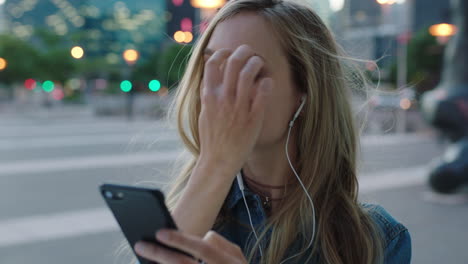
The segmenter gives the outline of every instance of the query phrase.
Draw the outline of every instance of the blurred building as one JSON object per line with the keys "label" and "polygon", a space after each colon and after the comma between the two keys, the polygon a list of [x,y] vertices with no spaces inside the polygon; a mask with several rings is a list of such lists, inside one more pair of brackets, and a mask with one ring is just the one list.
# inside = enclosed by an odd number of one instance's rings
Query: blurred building
{"label": "blurred building", "polygon": [[7,0],[4,4],[6,29],[13,34],[21,38],[27,39],[31,37],[36,29],[44,29],[66,37],[70,40],[70,45],[82,45],[87,56],[103,56],[111,63],[123,63],[121,55],[124,50],[130,48],[137,49],[141,54],[142,59],[156,50],[163,48],[165,42],[170,41],[176,31],[181,29],[181,22],[185,20],[185,27],[193,21],[195,14],[195,9],[191,7],[188,0],[139,0],[125,1],[103,0]]}
{"label": "blurred building", "polygon": [[450,0],[435,0],[429,2],[424,0],[414,0],[414,6],[412,30],[414,32],[421,30],[435,24],[452,22],[451,17]]}
{"label": "blurred building", "polygon": [[[444,0],[434,0],[430,1],[424,0],[395,0],[393,5],[385,4],[380,4],[375,0],[347,0],[341,15],[340,23],[335,25],[338,40],[343,44],[352,55],[365,59],[373,59],[382,58],[379,62],[385,73],[385,68],[389,66],[395,58],[397,51],[398,38],[402,41],[413,34],[421,30],[425,30],[428,26],[449,21],[450,1]],[[404,33],[409,31],[409,35]]]}
{"label": "blurred building", "polygon": [[0,34],[2,34],[6,29],[5,21],[4,6],[4,0],[0,0]]}

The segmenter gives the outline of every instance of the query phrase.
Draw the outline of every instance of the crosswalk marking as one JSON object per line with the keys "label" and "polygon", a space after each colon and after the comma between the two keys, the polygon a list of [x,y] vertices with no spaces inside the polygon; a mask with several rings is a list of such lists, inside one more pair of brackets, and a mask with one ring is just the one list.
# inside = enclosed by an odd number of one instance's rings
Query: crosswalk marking
{"label": "crosswalk marking", "polygon": [[[35,243],[52,239],[61,239],[76,236],[113,231],[119,231],[118,226],[110,211],[106,208],[92,208],[92,209],[63,212],[45,215],[41,215],[0,221],[0,248],[28,243]],[[360,179],[360,187],[361,193],[366,193],[407,186],[419,185],[425,183],[427,169],[424,167],[413,167],[398,171],[378,172],[379,178],[374,175],[363,175]]]}
{"label": "crosswalk marking", "polygon": [[96,208],[92,209],[63,212],[46,215],[41,215],[5,220],[0,222],[0,248],[5,247],[50,240],[53,239],[60,239],[82,235],[99,233],[118,230],[117,223],[107,208]]}
{"label": "crosswalk marking", "polygon": [[[53,148],[89,146],[101,146],[107,144],[121,144],[165,142],[169,144],[174,143],[175,147],[169,150],[159,151],[154,150],[134,153],[111,153],[103,155],[74,156],[70,153],[63,153],[67,155],[59,158],[39,158],[31,160],[8,162],[0,162],[0,179],[10,180],[9,176],[15,175],[11,179],[25,175],[32,175],[39,173],[99,168],[108,168],[136,166],[166,162],[172,162],[181,155],[180,140],[176,132],[168,129],[160,122],[139,122],[135,123],[115,122],[100,122],[98,119],[75,124],[71,123],[57,123],[47,126],[42,124],[34,125],[29,124],[4,126],[0,124],[0,151],[8,152],[17,150],[22,151],[31,149],[37,152],[42,149],[46,151]],[[0,220],[0,248],[10,247],[58,239],[63,239],[90,234],[97,234],[107,232],[119,232],[118,226],[108,208],[101,207],[60,212]],[[427,178],[428,170],[424,165],[410,168],[395,169],[388,171],[375,172],[363,175],[359,178],[361,195],[378,191],[424,184]],[[434,140],[429,136],[414,135],[408,135],[364,136],[361,142],[363,147],[386,146],[397,144],[419,143]]]}
{"label": "crosswalk marking", "polygon": [[10,175],[37,173],[77,170],[87,168],[111,168],[154,163],[161,162],[173,162],[181,154],[181,150],[172,150],[168,151],[161,151],[141,152],[133,154],[112,154],[81,157],[46,159],[43,160],[39,159],[28,161],[20,161],[4,163],[0,163],[0,177]]}
{"label": "crosswalk marking", "polygon": [[178,137],[173,133],[159,133],[157,136],[147,133],[139,135],[134,133],[121,133],[119,134],[79,135],[63,136],[40,138],[29,137],[22,139],[0,139],[0,150],[36,149],[67,147],[74,147],[95,145],[116,144],[147,143],[166,141],[178,141]]}

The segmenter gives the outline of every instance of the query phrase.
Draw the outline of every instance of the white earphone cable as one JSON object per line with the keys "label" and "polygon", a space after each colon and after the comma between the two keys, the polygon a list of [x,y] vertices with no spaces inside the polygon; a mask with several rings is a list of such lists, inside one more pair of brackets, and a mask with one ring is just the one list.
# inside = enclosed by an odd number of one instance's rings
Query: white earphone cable
{"label": "white earphone cable", "polygon": [[[241,189],[242,194],[245,205],[247,210],[249,221],[253,231],[255,237],[258,243],[259,239],[255,229],[252,222],[251,215],[249,209],[244,193],[243,186],[239,189]],[[259,248],[261,257],[263,257],[263,254],[262,249],[260,244]]]}
{"label": "white earphone cable", "polygon": [[[294,122],[298,116],[305,102],[305,96],[303,96],[303,101],[299,108],[296,112],[293,118],[289,123],[288,133],[286,142],[285,147],[286,156],[289,164],[292,170],[299,182],[307,197],[310,202],[312,209],[313,213],[313,217],[312,234],[310,242],[308,246],[305,250],[283,260],[280,264],[303,253],[312,246],[314,240],[315,234],[315,227],[316,223],[315,216],[315,208],[312,199],[293,166],[289,156],[288,149],[289,141],[291,130],[294,124]],[[244,193],[244,186],[242,180],[241,174],[238,174],[237,178],[239,185],[243,198],[247,211],[251,227],[253,231],[254,235],[258,242],[259,238],[258,237],[255,229],[253,225],[249,209]],[[261,257],[263,257],[263,253],[261,247],[261,243],[259,248]]]}
{"label": "white earphone cable", "polygon": [[[290,123],[288,133],[285,150],[288,161],[291,168],[297,178],[310,202],[312,208],[313,214],[313,223],[312,228],[313,228],[310,242],[306,250],[310,248],[312,245],[314,239],[315,233],[315,210],[312,198],[310,196],[307,190],[300,179],[300,178],[293,166],[288,153],[288,146],[291,130],[293,126],[294,121],[293,119]],[[288,260],[301,254],[304,253],[305,249],[304,251],[298,253],[284,260],[279,264],[281,264]]]}

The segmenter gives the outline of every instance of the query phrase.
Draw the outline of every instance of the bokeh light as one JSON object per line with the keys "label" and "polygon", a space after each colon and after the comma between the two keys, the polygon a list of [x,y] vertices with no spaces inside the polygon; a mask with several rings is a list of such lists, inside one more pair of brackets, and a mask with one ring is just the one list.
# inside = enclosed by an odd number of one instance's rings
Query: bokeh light
{"label": "bokeh light", "polygon": [[411,102],[408,98],[404,98],[402,99],[401,99],[400,103],[400,107],[405,110],[408,110],[411,106]]}
{"label": "bokeh light", "polygon": [[185,38],[185,36],[184,32],[180,31],[178,31],[174,33],[174,39],[175,41],[180,43],[184,42]]}
{"label": "bokeh light", "polygon": [[30,79],[25,80],[24,85],[25,88],[29,90],[31,90],[35,89],[35,88],[37,84],[35,80],[30,78]]}
{"label": "bokeh light", "polygon": [[73,58],[77,59],[81,59],[83,57],[84,53],[84,51],[82,47],[78,46],[74,46],[71,50],[71,54]]}
{"label": "bokeh light", "polygon": [[71,78],[73,79],[68,80],[66,84],[66,86],[70,87],[73,90],[78,90],[80,88],[81,84],[81,83],[80,79],[76,78]]}
{"label": "bokeh light", "polygon": [[139,56],[139,52],[134,49],[128,49],[124,51],[123,56],[124,60],[128,63],[134,63],[138,60]]}
{"label": "bokeh light", "polygon": [[121,82],[120,87],[123,92],[130,92],[132,88],[132,83],[130,81],[126,80],[125,80]]}
{"label": "bokeh light", "polygon": [[451,36],[455,34],[456,30],[456,26],[450,24],[444,23],[440,24],[438,24],[434,25],[429,28],[429,31],[432,36],[443,37]]}
{"label": "bokeh light", "polygon": [[151,80],[148,85],[150,90],[154,92],[155,92],[159,91],[161,87],[161,83],[157,80]]}
{"label": "bokeh light", "polygon": [[58,101],[63,99],[64,97],[64,93],[62,89],[58,88],[59,89],[55,89],[52,91],[52,95],[53,99],[54,99]]}
{"label": "bokeh light", "polygon": [[46,81],[42,84],[42,88],[44,91],[49,93],[53,91],[54,89],[54,83],[52,81],[48,80]]}
{"label": "bokeh light", "polygon": [[189,18],[185,18],[181,20],[181,27],[182,31],[189,31],[191,32],[193,28],[193,24],[191,19]]}
{"label": "bokeh light", "polygon": [[218,8],[222,7],[225,3],[227,1],[223,0],[191,0],[191,5],[196,8]]}
{"label": "bokeh light", "polygon": [[190,43],[193,39],[193,34],[190,32],[184,32],[185,37],[184,38],[184,42],[186,43]]}
{"label": "bokeh light", "polygon": [[187,32],[181,31],[176,31],[174,35],[174,40],[179,43],[190,43],[193,39],[193,34],[191,32],[185,31]]}
{"label": "bokeh light", "polygon": [[0,57],[0,71],[4,70],[4,68],[5,70],[7,66],[7,62],[6,59]]}
{"label": "bokeh light", "polygon": [[332,11],[337,12],[343,9],[344,5],[344,0],[330,0],[329,2],[330,8]]}
{"label": "bokeh light", "polygon": [[172,0],[172,3],[176,6],[181,6],[183,4],[183,0]]}

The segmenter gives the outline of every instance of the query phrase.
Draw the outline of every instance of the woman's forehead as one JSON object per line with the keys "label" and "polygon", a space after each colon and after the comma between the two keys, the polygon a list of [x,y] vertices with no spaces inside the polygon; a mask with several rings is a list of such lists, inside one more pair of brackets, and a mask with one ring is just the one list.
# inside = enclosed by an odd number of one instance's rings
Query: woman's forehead
{"label": "woman's forehead", "polygon": [[260,16],[254,13],[250,12],[248,13],[240,13],[218,24],[215,29],[206,48],[205,52],[208,54],[222,48],[234,50],[238,47],[244,44],[248,45],[258,54],[265,58],[265,60],[274,60],[274,56],[279,56],[278,52],[280,45],[268,23]]}

